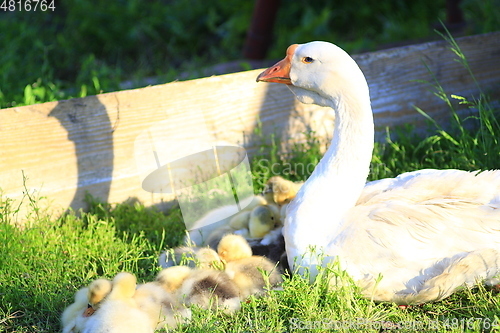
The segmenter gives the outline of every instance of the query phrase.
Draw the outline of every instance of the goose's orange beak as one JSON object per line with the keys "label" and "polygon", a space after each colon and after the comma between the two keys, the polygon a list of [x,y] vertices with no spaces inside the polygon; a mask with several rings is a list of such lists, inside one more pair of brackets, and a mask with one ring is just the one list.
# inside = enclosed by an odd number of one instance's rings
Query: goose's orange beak
{"label": "goose's orange beak", "polygon": [[287,50],[287,54],[285,58],[274,65],[270,67],[263,72],[257,77],[256,81],[271,82],[281,83],[291,85],[290,74],[291,60],[296,49],[299,44],[294,44],[289,46]]}

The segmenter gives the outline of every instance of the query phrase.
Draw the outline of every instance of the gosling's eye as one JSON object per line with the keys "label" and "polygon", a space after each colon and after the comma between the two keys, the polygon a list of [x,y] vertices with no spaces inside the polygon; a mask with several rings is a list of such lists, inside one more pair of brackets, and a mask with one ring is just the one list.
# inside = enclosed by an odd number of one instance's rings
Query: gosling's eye
{"label": "gosling's eye", "polygon": [[302,62],[308,64],[313,62],[314,60],[313,58],[309,57],[303,57],[302,60]]}

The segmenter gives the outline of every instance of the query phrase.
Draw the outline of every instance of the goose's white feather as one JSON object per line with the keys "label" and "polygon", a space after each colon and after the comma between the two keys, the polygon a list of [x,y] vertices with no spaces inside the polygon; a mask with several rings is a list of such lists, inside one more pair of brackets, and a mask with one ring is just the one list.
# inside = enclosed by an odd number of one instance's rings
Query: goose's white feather
{"label": "goose's white feather", "polygon": [[396,178],[379,180],[365,184],[368,175],[374,139],[373,119],[367,82],[358,66],[348,54],[333,44],[322,42],[312,42],[301,45],[293,45],[288,49],[286,58],[258,76],[258,81],[286,83],[300,101],[331,107],[335,112],[335,130],[332,144],[310,177],[287,208],[284,233],[289,263],[300,273],[309,268],[314,277],[315,267],[336,260],[362,288],[365,295],[376,300],[410,304],[439,300],[449,295],[462,286],[475,284],[480,280],[495,284],[500,270],[500,171],[470,172],[455,170],[422,170],[403,174]]}

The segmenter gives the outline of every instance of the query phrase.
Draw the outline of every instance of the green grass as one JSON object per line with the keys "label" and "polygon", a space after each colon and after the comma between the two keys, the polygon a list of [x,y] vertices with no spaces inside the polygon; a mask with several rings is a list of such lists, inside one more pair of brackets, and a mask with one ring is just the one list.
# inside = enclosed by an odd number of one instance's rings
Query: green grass
{"label": "green grass", "polygon": [[[121,82],[130,81],[136,86],[145,86],[144,78],[156,77],[158,83],[182,79],[198,77],[201,68],[244,58],[241,52],[250,23],[255,0],[181,0],[121,1],[73,0],[59,1],[55,0],[56,11],[0,11],[0,108],[38,103],[119,90]],[[356,0],[341,2],[331,0],[305,1],[282,0],[276,21],[273,41],[267,57],[271,59],[281,58],[287,45],[315,40],[326,40],[336,43],[351,53],[370,51],[386,46],[438,38],[433,30],[440,20],[446,20],[445,0],[400,1],[394,0],[371,2]],[[461,4],[468,25],[463,33],[468,35],[500,30],[499,0],[464,0]]]}

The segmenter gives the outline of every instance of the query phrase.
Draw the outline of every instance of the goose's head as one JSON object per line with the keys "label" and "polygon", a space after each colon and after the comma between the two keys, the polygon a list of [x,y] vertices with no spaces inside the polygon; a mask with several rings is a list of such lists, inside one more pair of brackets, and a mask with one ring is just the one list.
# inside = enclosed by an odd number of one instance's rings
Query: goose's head
{"label": "goose's head", "polygon": [[327,42],[316,41],[304,44],[294,44],[288,47],[285,58],[263,72],[257,77],[257,81],[282,83],[287,85],[301,103],[335,107],[340,96],[348,96],[353,91],[361,92],[368,94],[368,88],[363,74],[353,59],[343,50],[337,46]]}

